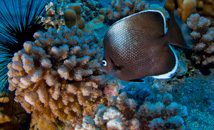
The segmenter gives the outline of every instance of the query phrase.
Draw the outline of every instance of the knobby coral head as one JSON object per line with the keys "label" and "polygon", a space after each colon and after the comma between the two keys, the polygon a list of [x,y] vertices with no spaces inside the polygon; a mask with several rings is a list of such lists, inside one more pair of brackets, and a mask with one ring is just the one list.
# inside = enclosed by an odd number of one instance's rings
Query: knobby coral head
{"label": "knobby coral head", "polygon": [[74,26],[70,29],[64,26],[63,25],[57,33],[56,29],[50,29],[46,32],[36,32],[34,35],[35,41],[31,42],[29,41],[24,43],[24,48],[16,53],[15,53],[11,63],[8,64],[9,88],[12,91],[16,90],[15,95],[15,101],[19,102],[25,109],[29,113],[33,112],[33,116],[35,119],[42,118],[55,123],[57,120],[66,121],[66,119],[70,119],[74,125],[79,121],[75,119],[85,116],[92,116],[95,109],[100,103],[106,104],[107,101],[103,93],[103,86],[100,82],[102,79],[103,75],[100,69],[100,63],[102,59],[101,54],[101,46],[96,43],[94,36],[87,33],[82,33],[77,26]]}

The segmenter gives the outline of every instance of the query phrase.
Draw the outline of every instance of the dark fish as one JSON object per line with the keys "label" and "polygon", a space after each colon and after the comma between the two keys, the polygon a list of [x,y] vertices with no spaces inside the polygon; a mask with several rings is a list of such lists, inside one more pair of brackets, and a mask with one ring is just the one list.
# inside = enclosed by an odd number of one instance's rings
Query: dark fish
{"label": "dark fish", "polygon": [[129,81],[134,81],[149,76],[160,79],[165,79],[169,78],[176,72],[178,65],[178,60],[176,54],[170,44],[175,45],[186,48],[191,48],[190,45],[192,44],[188,28],[181,20],[178,16],[173,14],[169,23],[168,32],[166,26],[166,21],[164,16],[162,12],[155,10],[146,10],[129,16],[122,19],[113,24],[107,32],[104,38],[104,57],[102,65],[102,69],[107,73],[111,74],[116,77],[122,80]]}

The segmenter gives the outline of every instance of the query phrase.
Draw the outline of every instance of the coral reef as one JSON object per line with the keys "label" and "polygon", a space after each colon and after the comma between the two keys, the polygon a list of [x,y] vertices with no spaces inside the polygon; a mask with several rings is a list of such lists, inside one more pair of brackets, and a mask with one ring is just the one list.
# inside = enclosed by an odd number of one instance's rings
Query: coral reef
{"label": "coral reef", "polygon": [[[208,0],[176,0],[178,1],[172,0],[166,0],[165,3],[165,8],[170,12],[175,11],[173,10],[177,9],[177,11],[181,16],[183,21],[186,22],[188,17],[190,17],[191,14],[198,13],[203,16],[210,19],[213,26],[214,24],[214,6],[212,1]],[[175,7],[178,6],[177,8]]]}
{"label": "coral reef", "polygon": [[73,26],[73,25],[77,25],[84,33],[86,29],[87,24],[86,26],[85,24],[91,21],[93,21],[93,19],[97,18],[101,21],[104,22],[105,13],[104,12],[101,5],[95,0],[87,0],[69,1],[65,0],[67,1],[63,1],[51,2],[46,6],[46,17],[42,17],[42,19],[41,21],[45,24],[46,28],[54,28],[58,29],[61,26],[68,26],[69,28]]}
{"label": "coral reef", "polygon": [[80,4],[74,3],[70,4],[68,4],[64,12],[64,19],[67,27],[70,28],[75,25],[77,25],[79,29],[81,29],[84,33],[86,29],[85,25],[85,21],[81,16],[81,8]]}
{"label": "coral reef", "polygon": [[65,22],[63,17],[64,17],[65,4],[64,2],[60,4],[59,3],[55,3],[51,2],[45,7],[46,9],[46,16],[44,16],[41,18],[41,22],[44,24],[46,29],[51,28],[57,28],[57,29],[62,26],[65,26]]}
{"label": "coral reef", "polygon": [[193,49],[194,52],[193,53],[191,57],[196,65],[207,67],[209,65],[214,63],[214,39],[214,27],[211,27],[211,21],[208,19],[202,16],[201,16],[197,13],[195,14],[193,14],[188,18],[187,23],[188,27],[190,28],[192,32],[190,34],[193,39],[194,39],[195,43]]}
{"label": "coral reef", "polygon": [[89,35],[88,33],[82,33],[75,25],[70,29],[65,26],[61,26],[58,33],[55,29],[48,29],[47,32],[36,32],[34,35],[35,41],[31,42],[29,41],[24,43],[24,49],[21,50],[14,54],[12,62],[8,64],[9,73],[8,71],[9,88],[11,91],[15,91],[15,101],[21,103],[22,107],[29,113],[33,114],[34,119],[43,118],[50,122],[57,122],[58,119],[64,122],[68,119],[73,126],[80,121],[83,116],[93,116],[94,112],[93,111],[97,108],[98,104],[107,104],[107,100],[103,92],[103,84],[100,82],[103,76],[100,70],[101,54],[101,47],[96,41],[93,35]]}
{"label": "coral reef", "polygon": [[97,29],[102,28],[104,25],[104,23],[103,23],[105,19],[104,14],[103,12],[106,10],[102,9],[99,11],[99,15],[98,17],[93,19],[86,24],[85,25],[85,21],[81,15],[81,8],[80,4],[69,4],[67,7],[67,8],[64,13],[64,19],[67,27],[71,28],[72,26],[77,25],[79,29],[80,29],[84,32],[86,32],[94,34],[96,37],[96,34],[94,30]]}
{"label": "coral reef", "polygon": [[169,12],[173,12],[174,11],[176,7],[175,2],[174,0],[166,0],[164,6]]}
{"label": "coral reef", "polygon": [[163,7],[158,4],[149,4],[147,3],[143,0],[112,0],[110,5],[106,9],[105,14],[106,12],[106,18],[109,22],[110,24],[122,18],[127,16],[141,11],[150,9],[151,10],[158,10],[162,12],[166,18],[169,18],[169,14],[168,13]]}
{"label": "coral reef", "polygon": [[[174,11],[176,9],[177,9],[177,13],[180,15],[181,15],[182,20],[185,22],[187,21],[187,19],[191,14],[196,13],[197,1],[195,0],[180,0],[176,1],[172,0],[166,0],[165,3],[165,7],[170,13]],[[177,8],[175,7],[178,6]]]}
{"label": "coral reef", "polygon": [[20,104],[16,103],[13,100],[14,96],[14,92],[13,94],[12,92],[8,94],[4,93],[1,93],[0,96],[0,128],[3,130],[20,129],[24,129],[28,127],[29,123],[29,119],[30,115],[26,114],[25,110],[22,108]]}
{"label": "coral reef", "polygon": [[124,17],[140,11],[144,10],[149,6],[145,1],[141,0],[112,0],[111,3],[106,10],[106,16],[109,21],[114,22],[117,20],[118,20]]}
{"label": "coral reef", "polygon": [[96,35],[94,30],[97,29],[102,28],[104,26],[104,22],[103,24],[105,18],[103,12],[106,10],[102,9],[100,10],[98,18],[95,18],[90,21],[86,24],[85,25],[85,21],[81,15],[81,8],[80,4],[69,4],[67,7],[67,8],[64,13],[64,19],[67,27],[71,28],[72,26],[77,25],[79,29],[80,29],[84,32],[86,32],[91,33]]}
{"label": "coral reef", "polygon": [[96,0],[80,0],[80,1],[82,4],[82,11],[83,9],[82,13],[83,11],[82,17],[86,20],[84,21],[88,22],[95,18],[99,16],[99,12],[101,8],[102,10],[102,7],[100,3]]}
{"label": "coral reef", "polygon": [[104,25],[103,21],[101,21],[102,19],[101,20],[97,18],[94,18],[94,19],[86,24],[86,29],[87,27],[86,32],[87,32],[95,35],[98,39],[99,41],[100,39],[97,34],[95,30],[100,29],[105,26]]}
{"label": "coral reef", "polygon": [[[133,96],[127,92],[124,92],[117,96],[112,98],[110,107],[106,107],[102,105],[100,105],[96,112],[94,119],[90,117],[84,117],[82,124],[76,126],[76,130],[86,129],[90,128],[91,129],[117,130],[131,130],[148,129],[152,130],[163,129],[179,129],[183,130],[186,129],[185,123],[185,119],[186,119],[188,115],[186,106],[181,106],[183,105],[173,102],[173,98],[171,94],[157,95],[157,102],[148,101],[144,101],[143,104],[139,104],[139,102],[133,98]],[[148,92],[144,93],[145,94]]]}
{"label": "coral reef", "polygon": [[57,125],[56,124],[52,122],[48,122],[46,119],[42,118],[36,120],[36,118],[35,120],[33,116],[31,119],[30,128],[31,126],[30,130],[57,130]]}
{"label": "coral reef", "polygon": [[187,20],[187,19],[191,14],[196,13],[196,9],[197,1],[195,0],[184,0],[182,4],[180,3],[178,3],[179,7],[178,6],[178,11],[177,11],[181,16],[182,19],[185,23]]}
{"label": "coral reef", "polygon": [[[1,112],[0,112],[0,124],[2,124],[6,122],[10,122],[11,120],[9,116]],[[4,93],[0,95],[1,96],[0,99],[0,103],[3,104],[4,103],[8,103],[9,101],[9,97],[6,96],[6,94],[4,94]],[[2,108],[1,106],[0,109],[1,111],[4,110],[3,106]],[[5,96],[4,96],[4,95],[5,95]]]}

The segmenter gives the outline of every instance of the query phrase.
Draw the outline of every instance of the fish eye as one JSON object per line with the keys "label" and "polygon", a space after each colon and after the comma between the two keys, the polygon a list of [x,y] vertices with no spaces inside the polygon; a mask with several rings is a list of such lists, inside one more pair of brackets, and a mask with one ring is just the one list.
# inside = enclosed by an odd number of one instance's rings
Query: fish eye
{"label": "fish eye", "polygon": [[107,66],[107,64],[106,60],[102,60],[102,64],[103,66]]}

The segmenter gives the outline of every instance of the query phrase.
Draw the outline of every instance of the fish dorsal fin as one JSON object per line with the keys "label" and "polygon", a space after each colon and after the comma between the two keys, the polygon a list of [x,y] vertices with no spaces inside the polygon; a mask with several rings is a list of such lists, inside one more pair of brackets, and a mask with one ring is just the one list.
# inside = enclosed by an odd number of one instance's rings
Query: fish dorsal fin
{"label": "fish dorsal fin", "polygon": [[116,22],[110,27],[109,31],[115,27],[118,28],[118,26],[124,26],[124,24],[126,25],[129,30],[137,30],[143,34],[150,34],[156,36],[161,36],[165,34],[166,34],[166,21],[164,15],[161,11],[157,10],[145,10],[128,16],[121,19]]}

